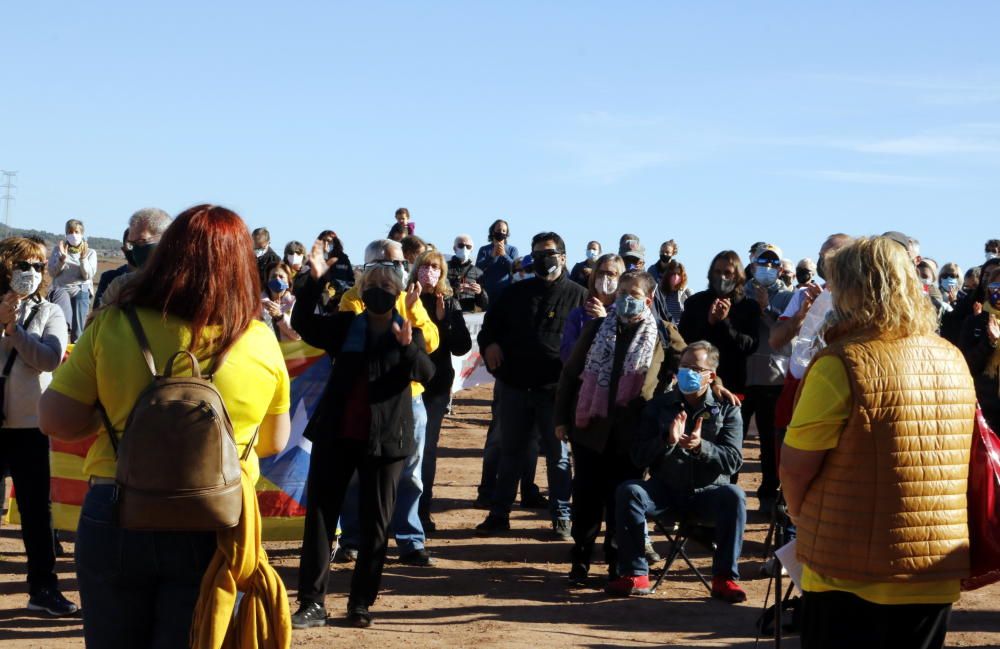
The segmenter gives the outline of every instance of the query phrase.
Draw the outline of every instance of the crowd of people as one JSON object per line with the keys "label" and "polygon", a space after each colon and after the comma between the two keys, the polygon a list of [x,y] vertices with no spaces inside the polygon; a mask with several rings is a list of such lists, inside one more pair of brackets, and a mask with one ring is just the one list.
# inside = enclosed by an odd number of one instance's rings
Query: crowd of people
{"label": "crowd of people", "polygon": [[[512,243],[509,222],[496,219],[478,251],[470,234],[458,234],[444,250],[418,237],[408,209],[400,208],[387,238],[372,240],[356,268],[335,231],[325,229],[309,246],[291,240],[278,256],[264,227],[250,231],[238,215],[220,206],[198,205],[173,218],[160,209],[142,209],[130,217],[121,245],[127,263],[100,276],[81,221],[67,221],[64,237],[50,252],[42,240],[13,237],[0,241],[0,357],[4,384],[0,468],[15,481],[28,563],[29,608],[63,616],[78,611],[58,590],[49,496],[48,439],[96,438],[83,465],[90,484],[78,526],[76,560],[88,647],[209,646],[230,625],[274,627],[267,635],[281,644],[294,629],[327,624],[325,599],[330,562],[355,562],[347,608],[349,624],[369,627],[391,535],[405,565],[432,566],[437,450],[454,383],[453,359],[473,348],[465,314],[484,312],[477,347],[495,382],[476,506],[488,511],[475,534],[506,535],[513,505],[548,510],[553,539],[573,542],[567,574],[572,583],[588,584],[601,525],[607,592],[618,597],[650,593],[649,565],[658,561],[648,521],[668,511],[708,527],[714,536],[711,595],[732,604],[746,600],[738,570],[748,507],[739,477],[752,420],[760,442],[762,482],[755,495],[766,515],[785,499],[805,571],[804,647],[841,646],[873,632],[941,647],[960,579],[968,569],[965,488],[976,399],[992,427],[1000,426],[1000,239],[985,242],[986,263],[967,271],[920,255],[920,242],[897,231],[871,237],[828,236],[814,259],[789,260],[775,241],[754,242],[747,257],[723,249],[710,261],[702,291],[670,238],[649,261],[639,236],[626,232],[613,253],[591,240],[576,264],[557,232],[537,232],[523,257]],[[133,529],[122,525],[116,512],[135,492],[122,465],[131,413],[152,378],[171,377],[177,351],[195,377],[203,367],[225,405],[225,418],[244,470],[235,484],[251,490],[259,474],[257,458],[281,452],[289,435],[289,380],[278,342],[300,340],[327,353],[333,372],[304,434],[313,443],[294,615],[259,546],[259,514],[245,497],[239,526],[222,531]],[[232,590],[250,594],[269,615],[233,615]],[[545,456],[548,497],[533,483],[539,454]],[[195,262],[206,255],[227,261],[226,272]]]}

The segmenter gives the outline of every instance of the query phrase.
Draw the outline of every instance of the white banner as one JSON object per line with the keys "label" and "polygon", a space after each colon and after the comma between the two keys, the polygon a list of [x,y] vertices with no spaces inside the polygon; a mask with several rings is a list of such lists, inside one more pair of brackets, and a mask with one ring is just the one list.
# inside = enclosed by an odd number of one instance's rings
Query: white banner
{"label": "white banner", "polygon": [[472,347],[469,353],[462,356],[452,358],[455,373],[455,377],[451,393],[456,393],[462,390],[494,382],[494,377],[487,371],[478,346],[477,337],[482,326],[484,313],[466,313],[464,317],[472,339]]}

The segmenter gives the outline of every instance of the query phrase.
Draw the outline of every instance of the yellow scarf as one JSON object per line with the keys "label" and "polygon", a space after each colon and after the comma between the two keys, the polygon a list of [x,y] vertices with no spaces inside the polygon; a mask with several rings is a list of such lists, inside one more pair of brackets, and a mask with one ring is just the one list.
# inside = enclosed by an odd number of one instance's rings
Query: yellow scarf
{"label": "yellow scarf", "polygon": [[[243,497],[243,515],[238,526],[217,532],[218,548],[203,579],[192,622],[190,643],[191,649],[288,649],[291,644],[291,621],[286,591],[283,582],[269,563],[261,542],[261,522],[256,493],[244,465],[241,482]],[[244,593],[237,614],[233,615],[238,591]]]}

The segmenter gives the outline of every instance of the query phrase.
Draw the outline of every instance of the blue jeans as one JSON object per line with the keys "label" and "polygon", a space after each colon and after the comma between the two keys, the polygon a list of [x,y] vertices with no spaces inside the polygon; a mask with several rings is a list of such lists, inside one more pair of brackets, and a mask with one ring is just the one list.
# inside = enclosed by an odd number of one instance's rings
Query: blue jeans
{"label": "blue jeans", "polygon": [[568,444],[557,439],[554,430],[554,389],[538,389],[524,390],[503,383],[500,407],[501,459],[497,485],[491,507],[492,515],[508,516],[516,496],[518,484],[524,474],[531,457],[531,450],[536,429],[546,456],[547,474],[550,496],[550,509],[553,520],[569,520],[571,516],[570,503],[572,483]]}
{"label": "blue jeans", "polygon": [[216,550],[216,534],[212,532],[144,532],[125,530],[116,525],[116,488],[112,485],[95,485],[87,492],[78,526],[75,555],[81,602],[84,612],[84,636],[87,649],[164,649],[188,646],[192,616],[204,574]]}
{"label": "blue jeans", "polygon": [[[491,411],[491,419],[487,432],[483,454],[483,467],[481,481],[477,491],[479,499],[491,503],[496,489],[500,465],[501,453],[500,414],[501,383],[495,381]],[[538,439],[530,447],[530,455],[526,469],[521,479],[520,486],[522,500],[538,496],[540,492],[535,480],[539,450]]]}
{"label": "blue jeans", "polygon": [[69,292],[63,287],[56,287],[51,290],[48,297],[49,301],[56,304],[64,313],[70,332],[70,340],[75,342],[82,334],[90,308],[91,296],[90,291],[85,288],[80,289],[76,294],[71,296]]}
{"label": "blue jeans", "polygon": [[[427,422],[427,413],[422,396],[413,397],[414,434],[417,450],[405,460],[398,486],[395,506],[390,525],[401,555],[425,548],[425,535],[419,515],[420,499],[423,491],[422,468]],[[356,473],[351,482],[341,510],[340,525],[342,531],[341,544],[347,548],[358,549],[360,545],[359,492]]]}
{"label": "blue jeans", "polygon": [[714,527],[717,547],[713,557],[712,576],[735,580],[739,579],[738,560],[741,552],[746,518],[746,504],[744,491],[738,485],[713,485],[688,493],[673,491],[656,478],[643,481],[632,481],[622,484],[617,490],[617,537],[619,556],[619,574],[639,576],[648,574],[648,566],[644,553],[646,516],[668,509],[680,515],[693,515],[696,522]]}
{"label": "blue jeans", "polygon": [[423,394],[424,402],[427,413],[427,419],[421,478],[423,486],[423,491],[420,498],[419,513],[422,520],[426,520],[430,515],[433,496],[433,489],[436,476],[437,452],[443,420],[446,415],[451,394],[447,391],[440,394],[433,395]]}

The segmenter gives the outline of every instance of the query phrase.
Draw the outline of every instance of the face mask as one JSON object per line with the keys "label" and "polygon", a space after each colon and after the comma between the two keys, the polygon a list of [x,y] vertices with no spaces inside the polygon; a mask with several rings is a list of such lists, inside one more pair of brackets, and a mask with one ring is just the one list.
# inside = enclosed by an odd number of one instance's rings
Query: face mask
{"label": "face mask", "polygon": [[291,254],[286,257],[286,259],[289,265],[293,266],[301,266],[304,259],[304,255],[300,254]]}
{"label": "face mask", "polygon": [[677,382],[678,389],[684,394],[696,394],[701,390],[702,384],[702,374],[698,371],[687,368],[682,368],[678,371]]}
{"label": "face mask", "polygon": [[796,279],[799,284],[805,284],[809,282],[812,278],[812,274],[809,270],[804,268],[796,269]]}
{"label": "face mask", "polygon": [[989,261],[993,259],[1000,257],[1000,254],[999,254],[995,252],[987,252],[986,251],[985,256],[986,261]]}
{"label": "face mask", "polygon": [[618,280],[608,276],[600,276],[595,283],[595,288],[601,293],[605,295],[612,295],[616,291],[618,284]]}
{"label": "face mask", "polygon": [[600,251],[590,248],[588,248],[586,252],[586,258],[591,261],[596,260],[600,255]]}
{"label": "face mask", "polygon": [[816,274],[825,281],[826,280],[825,273],[825,258],[821,256],[817,264]]}
{"label": "face mask", "polygon": [[331,242],[326,244],[326,253],[328,257],[333,254],[333,253],[335,249],[335,245]]}
{"label": "face mask", "polygon": [[672,260],[672,255],[666,254],[660,254],[659,258],[662,265],[665,266]]}
{"label": "face mask", "polygon": [[632,319],[643,314],[646,309],[645,301],[632,296],[623,294],[618,296],[615,301],[616,311],[619,319],[624,320]]}
{"label": "face mask", "polygon": [[754,280],[760,285],[766,287],[770,287],[777,281],[778,273],[779,273],[778,269],[764,266],[756,266],[754,272]]}
{"label": "face mask", "polygon": [[428,266],[421,266],[417,273],[418,279],[422,285],[429,287],[435,287],[440,279],[441,275],[441,271],[439,269]]}
{"label": "face mask", "polygon": [[943,278],[940,283],[941,290],[947,293],[957,288],[958,286],[958,279],[950,277],[948,278]]}
{"label": "face mask", "polygon": [[373,286],[364,290],[362,294],[362,299],[367,310],[374,314],[381,315],[390,312],[396,303],[397,299],[396,295],[377,286]]}
{"label": "face mask", "polygon": [[281,293],[287,290],[289,286],[287,282],[283,279],[276,277],[269,280],[268,284],[268,288],[275,293]]}
{"label": "face mask", "polygon": [[266,254],[267,250],[266,248],[264,249],[255,249],[254,251],[255,255],[258,259],[262,257]]}
{"label": "face mask", "polygon": [[682,280],[681,276],[676,274],[672,274],[667,277],[665,284],[668,289],[674,291],[678,290]]}
{"label": "face mask", "polygon": [[32,269],[26,271],[16,270],[12,272],[10,283],[10,289],[15,293],[23,297],[33,295],[38,289],[42,280],[42,274]]}
{"label": "face mask", "polygon": [[1000,309],[1000,283],[990,283],[987,288],[987,298],[989,303],[996,309]]}
{"label": "face mask", "polygon": [[454,255],[459,261],[463,263],[469,260],[470,250],[462,246],[456,246],[454,249]]}
{"label": "face mask", "polygon": [[149,243],[151,244],[137,245],[133,245],[131,252],[131,256],[133,265],[138,268],[142,268],[147,263],[153,252],[157,244],[155,243]]}
{"label": "face mask", "polygon": [[66,236],[66,240],[70,247],[76,247],[80,246],[83,241],[82,235],[75,233],[71,233]]}
{"label": "face mask", "polygon": [[558,276],[560,268],[560,263],[558,258],[558,254],[552,251],[542,251],[532,253],[533,263],[532,265],[537,276],[544,279],[554,279]]}
{"label": "face mask", "polygon": [[933,284],[933,280],[929,278],[921,278],[921,282],[925,290],[929,289]]}
{"label": "face mask", "polygon": [[721,277],[713,275],[710,282],[711,286],[715,293],[721,297],[729,296],[736,288],[736,281],[733,279],[725,279]]}

